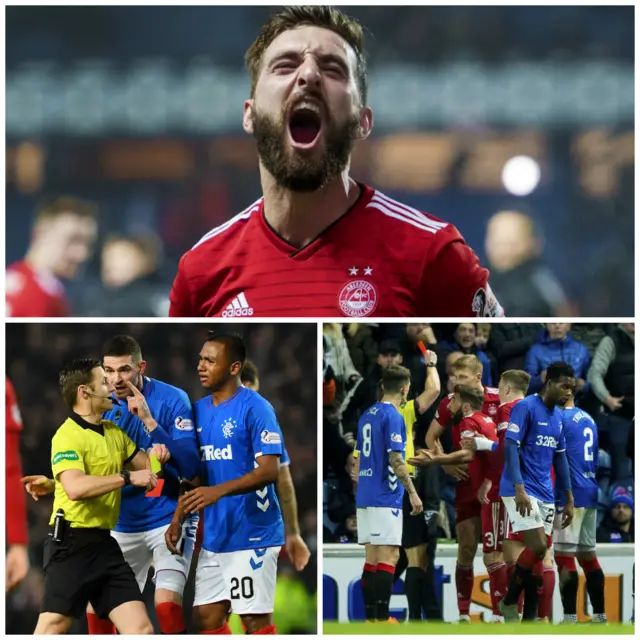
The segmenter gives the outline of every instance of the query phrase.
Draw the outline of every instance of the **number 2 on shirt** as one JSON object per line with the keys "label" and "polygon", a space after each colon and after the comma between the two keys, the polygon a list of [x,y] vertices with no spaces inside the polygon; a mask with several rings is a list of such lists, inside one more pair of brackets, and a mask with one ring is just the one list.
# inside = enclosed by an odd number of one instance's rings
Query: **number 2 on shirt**
{"label": "number 2 on shirt", "polygon": [[592,448],[594,439],[593,435],[593,431],[590,427],[586,427],[583,432],[583,434],[587,439],[584,445],[584,457],[585,461],[593,461],[594,457]]}

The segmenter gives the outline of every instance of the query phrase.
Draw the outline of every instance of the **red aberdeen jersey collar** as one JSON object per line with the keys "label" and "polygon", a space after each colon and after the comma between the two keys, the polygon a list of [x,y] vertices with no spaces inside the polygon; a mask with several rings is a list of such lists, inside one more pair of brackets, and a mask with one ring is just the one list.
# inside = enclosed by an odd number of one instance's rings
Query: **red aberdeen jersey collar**
{"label": "red aberdeen jersey collar", "polygon": [[269,225],[264,214],[264,200],[260,200],[260,208],[255,217],[260,230],[270,243],[280,252],[293,259],[302,261],[308,259],[327,243],[331,242],[334,234],[339,233],[340,229],[352,215],[362,211],[367,206],[374,194],[374,190],[365,184],[357,183],[361,190],[359,197],[351,207],[310,242],[302,248],[297,248],[286,241]]}

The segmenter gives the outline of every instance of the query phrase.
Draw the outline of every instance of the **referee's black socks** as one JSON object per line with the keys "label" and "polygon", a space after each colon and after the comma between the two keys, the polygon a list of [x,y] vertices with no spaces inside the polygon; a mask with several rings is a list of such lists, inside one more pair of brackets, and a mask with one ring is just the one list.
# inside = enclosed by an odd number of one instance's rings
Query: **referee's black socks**
{"label": "referee's black socks", "polygon": [[422,615],[423,597],[426,578],[426,573],[421,567],[408,567],[406,571],[405,582],[405,591],[408,603],[409,613],[409,620],[422,620]]}

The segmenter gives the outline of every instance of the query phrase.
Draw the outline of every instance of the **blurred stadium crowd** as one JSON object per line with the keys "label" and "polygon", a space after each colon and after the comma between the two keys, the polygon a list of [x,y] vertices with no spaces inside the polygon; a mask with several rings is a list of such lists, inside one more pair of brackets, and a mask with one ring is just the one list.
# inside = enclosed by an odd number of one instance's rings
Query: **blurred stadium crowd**
{"label": "blurred stadium crowd", "polygon": [[[100,349],[106,340],[118,334],[129,334],[138,340],[148,367],[148,375],[184,389],[194,402],[204,396],[196,374],[197,359],[208,329],[201,325],[92,324],[88,325],[13,324],[7,326],[7,375],[14,384],[24,425],[21,450],[24,474],[51,474],[50,445],[52,435],[68,414],[58,391],[57,373],[65,362],[78,357],[100,357]],[[296,489],[301,533],[312,553],[310,563],[298,574],[283,554],[280,559],[276,598],[275,621],[281,633],[314,633],[316,629],[317,549],[316,399],[317,395],[315,346],[317,341],[315,325],[250,325],[216,326],[243,334],[249,358],[259,367],[260,391],[275,408],[291,459],[291,471]],[[31,633],[35,627],[43,591],[42,555],[52,504],[50,499],[35,501],[27,499],[31,570],[19,588],[6,595],[7,634]],[[185,593],[185,618],[188,632],[192,632],[190,609],[194,591],[193,576],[194,562]],[[154,617],[153,588],[149,580],[144,594],[150,613]],[[84,618],[72,627],[71,633],[87,633]],[[25,491],[20,485],[10,490]]]}
{"label": "blurred stadium crowd", "polygon": [[[366,27],[375,127],[371,138],[356,147],[352,161],[353,175],[401,201],[455,224],[493,273],[492,286],[509,316],[633,316],[633,107],[633,8],[612,6],[522,7],[346,7]],[[242,102],[250,93],[242,58],[272,7],[15,7],[7,9],[7,197],[7,265],[24,257],[33,234],[33,223],[42,198],[70,194],[98,204],[99,233],[70,272],[45,259],[44,268],[67,281],[73,315],[119,316],[124,305],[131,316],[166,315],[168,293],[179,257],[205,233],[232,217],[260,196],[255,144],[241,129]],[[60,234],[48,242],[60,246],[66,240]]]}
{"label": "blurred stadium crowd", "polygon": [[[634,488],[634,324],[584,324],[554,323],[545,325],[521,323],[489,324],[334,324],[324,324],[323,391],[323,472],[324,486],[323,509],[323,542],[357,542],[357,529],[354,487],[349,475],[358,421],[361,414],[377,401],[378,385],[382,368],[399,363],[411,370],[412,379],[409,398],[414,398],[424,390],[426,378],[425,362],[417,344],[419,340],[438,355],[438,370],[441,380],[441,397],[417,420],[413,435],[416,449],[426,448],[426,434],[441,398],[452,391],[452,363],[463,354],[475,354],[483,364],[483,385],[497,387],[502,372],[513,369],[526,370],[531,376],[529,394],[539,391],[542,385],[541,375],[553,361],[564,360],[573,366],[577,377],[576,405],[591,414],[598,426],[599,449],[598,462],[599,505],[597,538],[599,542],[634,542],[633,502]],[[441,505],[439,517],[439,538],[455,539],[453,507],[455,481],[439,467]],[[451,432],[448,428],[441,440],[446,452],[452,451]]]}

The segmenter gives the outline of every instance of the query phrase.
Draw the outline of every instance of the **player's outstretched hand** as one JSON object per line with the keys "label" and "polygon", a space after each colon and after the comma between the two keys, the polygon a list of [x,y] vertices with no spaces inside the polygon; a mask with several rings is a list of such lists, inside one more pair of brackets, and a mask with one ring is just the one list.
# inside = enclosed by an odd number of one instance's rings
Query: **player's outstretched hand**
{"label": "player's outstretched hand", "polygon": [[467,466],[463,464],[464,465],[443,465],[444,472],[460,481],[464,481],[469,479],[469,474],[467,470]]}
{"label": "player's outstretched hand", "polygon": [[471,438],[461,438],[460,445],[461,449],[472,450],[470,451],[477,452],[477,445],[476,438],[475,437]]}
{"label": "player's outstretched hand", "polygon": [[299,534],[291,534],[286,537],[285,545],[285,549],[293,565],[297,571],[302,571],[306,566],[310,558],[310,552],[305,542]]}
{"label": "player's outstretched hand", "polygon": [[520,489],[516,489],[515,502],[518,513],[524,517],[529,516],[532,511],[532,505],[529,497],[524,488]]}
{"label": "player's outstretched hand", "polygon": [[125,382],[132,393],[132,396],[127,397],[128,410],[135,415],[140,418],[143,422],[147,419],[151,417],[151,413],[145,398],[138,388],[129,381]]}
{"label": "player's outstretched hand", "polygon": [[155,455],[158,461],[162,464],[164,464],[168,462],[171,456],[171,455],[166,445],[162,444],[154,444],[149,454],[150,456]]}
{"label": "player's outstretched hand", "polygon": [[134,471],[130,472],[130,483],[134,486],[145,488],[148,491],[153,490],[157,484],[157,476],[149,469],[144,469],[142,470]]}
{"label": "player's outstretched hand", "polygon": [[31,475],[23,477],[20,481],[25,484],[25,489],[34,500],[38,501],[40,496],[43,496],[55,492],[55,481],[42,475]]}
{"label": "player's outstretched hand", "polygon": [[412,507],[411,515],[418,515],[423,513],[423,504],[417,493],[415,491],[409,494],[410,503]]}
{"label": "player's outstretched hand", "polygon": [[182,528],[179,519],[174,518],[165,532],[165,542],[170,552],[176,555],[182,555],[177,545],[180,538]]}
{"label": "player's outstretched hand", "polygon": [[199,510],[216,503],[220,498],[215,487],[207,487],[201,486],[185,493],[179,500],[179,505],[185,514],[197,513]]}
{"label": "player's outstretched hand", "polygon": [[478,491],[478,499],[481,504],[489,504],[488,494],[492,487],[492,480],[485,478]]}
{"label": "player's outstretched hand", "polygon": [[437,454],[429,450],[421,449],[417,451],[417,455],[408,459],[407,461],[410,465],[420,467],[428,466],[433,461],[437,458]]}
{"label": "player's outstretched hand", "polygon": [[563,507],[562,514],[562,530],[570,526],[574,516],[574,504],[568,503]]}

